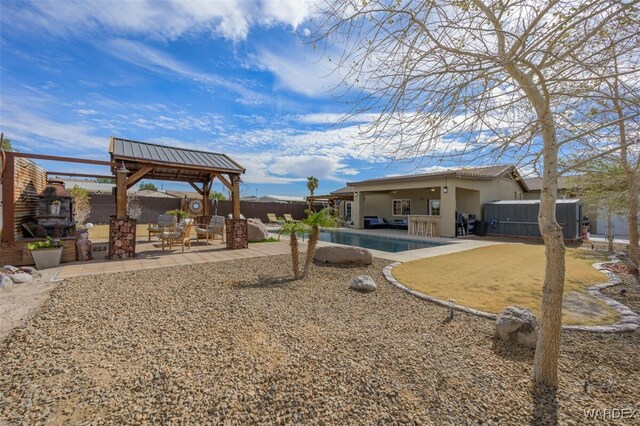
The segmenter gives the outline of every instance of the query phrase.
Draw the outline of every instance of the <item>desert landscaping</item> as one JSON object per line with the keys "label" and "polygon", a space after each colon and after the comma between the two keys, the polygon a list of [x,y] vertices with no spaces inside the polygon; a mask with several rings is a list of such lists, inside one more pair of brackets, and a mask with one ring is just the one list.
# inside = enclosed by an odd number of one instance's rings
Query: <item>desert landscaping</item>
{"label": "desert landscaping", "polygon": [[[1,417],[12,423],[65,424],[91,422],[95,424],[152,423],[233,424],[333,424],[395,422],[407,424],[476,424],[542,424],[555,415],[561,424],[585,424],[584,409],[612,405],[631,408],[640,398],[638,375],[640,333],[603,334],[564,332],[560,360],[560,386],[555,397],[536,398],[531,382],[532,350],[494,340],[494,322],[460,312],[449,322],[446,309],[412,297],[386,283],[380,271],[388,262],[377,260],[369,267],[313,266],[307,280],[290,281],[290,256],[278,256],[72,278],[58,284],[36,315],[3,342],[0,357]],[[376,292],[364,293],[348,289],[353,276],[369,274],[377,284]]]}

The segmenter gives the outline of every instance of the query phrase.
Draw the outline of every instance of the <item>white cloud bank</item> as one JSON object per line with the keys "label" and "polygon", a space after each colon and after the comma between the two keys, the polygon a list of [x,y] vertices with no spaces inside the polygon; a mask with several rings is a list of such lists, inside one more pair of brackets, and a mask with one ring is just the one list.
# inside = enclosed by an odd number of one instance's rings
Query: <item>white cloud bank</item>
{"label": "white cloud bank", "polygon": [[104,29],[125,35],[138,35],[158,39],[173,40],[189,34],[208,33],[235,41],[246,39],[253,25],[267,26],[284,25],[296,29],[312,11],[312,2],[308,0],[262,0],[257,2],[242,0],[165,0],[161,2],[153,0],[132,0],[115,2],[103,0],[40,0],[27,2],[17,2],[17,7],[3,6],[3,24],[21,27],[27,29],[34,26],[42,28],[53,34],[63,35],[90,30],[99,31]]}

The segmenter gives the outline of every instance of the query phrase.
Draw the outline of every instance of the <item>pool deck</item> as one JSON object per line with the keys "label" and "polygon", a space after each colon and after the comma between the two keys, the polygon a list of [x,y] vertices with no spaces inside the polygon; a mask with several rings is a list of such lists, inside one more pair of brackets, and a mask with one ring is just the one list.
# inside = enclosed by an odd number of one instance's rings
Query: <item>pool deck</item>
{"label": "pool deck", "polygon": [[[79,276],[146,269],[157,268],[179,265],[185,265],[265,256],[288,255],[290,251],[287,238],[282,235],[282,241],[267,243],[250,243],[248,249],[238,250],[227,250],[225,245],[221,244],[220,240],[215,240],[210,243],[192,241],[192,248],[182,253],[180,248],[162,251],[158,241],[147,242],[146,237],[137,241],[137,254],[135,258],[118,260],[106,260],[106,252],[94,252],[95,259],[91,261],[65,263],[52,274],[55,280]],[[340,231],[363,235],[380,236],[418,241],[424,241],[443,245],[394,253],[369,249],[375,257],[396,262],[403,262],[452,253],[498,244],[492,241],[483,241],[461,238],[436,238],[412,236],[407,236],[406,231],[389,229],[369,230],[358,230],[345,228]],[[334,243],[319,241],[318,246],[339,245]],[[300,242],[300,250],[306,250],[306,243]],[[269,227],[270,232],[277,232],[278,228]]]}

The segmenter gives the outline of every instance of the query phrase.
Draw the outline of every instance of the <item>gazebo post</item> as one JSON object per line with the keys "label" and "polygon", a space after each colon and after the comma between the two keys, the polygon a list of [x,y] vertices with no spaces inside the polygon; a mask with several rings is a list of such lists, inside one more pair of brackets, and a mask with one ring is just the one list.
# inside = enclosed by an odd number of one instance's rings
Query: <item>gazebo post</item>
{"label": "gazebo post", "polygon": [[125,166],[123,162],[122,164],[116,171],[116,215],[117,219],[126,219],[127,215],[127,176],[129,172]]}
{"label": "gazebo post", "polygon": [[240,178],[237,174],[230,175],[232,186],[232,217],[235,219],[239,219],[241,214],[240,209],[240,192],[239,188]]}
{"label": "gazebo post", "polygon": [[135,257],[136,227],[136,220],[127,217],[127,191],[128,171],[123,162],[119,168],[115,170],[116,178],[116,216],[111,217],[109,229],[109,251],[108,255],[109,259],[120,259],[124,257]]}
{"label": "gazebo post", "polygon": [[210,213],[210,209],[209,200],[211,185],[212,180],[210,178],[209,180],[204,182],[203,185],[203,205],[203,216],[208,216]]}

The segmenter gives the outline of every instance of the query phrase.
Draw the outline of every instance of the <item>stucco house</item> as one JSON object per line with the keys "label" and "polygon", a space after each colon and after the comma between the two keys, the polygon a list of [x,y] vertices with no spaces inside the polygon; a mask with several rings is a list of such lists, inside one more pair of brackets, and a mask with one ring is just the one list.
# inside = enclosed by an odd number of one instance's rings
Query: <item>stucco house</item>
{"label": "stucco house", "polygon": [[456,225],[459,214],[472,215],[481,218],[483,204],[494,200],[521,200],[528,189],[517,168],[512,165],[499,165],[497,166],[466,168],[428,173],[370,179],[346,184],[353,190],[353,201],[341,203],[340,212],[343,217],[352,219],[354,228],[361,229],[365,227],[365,216],[377,216],[389,222],[408,219],[409,215],[435,216],[437,223],[434,236],[456,237]]}

